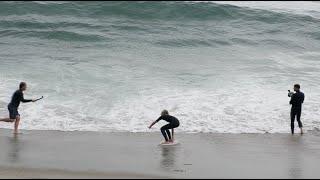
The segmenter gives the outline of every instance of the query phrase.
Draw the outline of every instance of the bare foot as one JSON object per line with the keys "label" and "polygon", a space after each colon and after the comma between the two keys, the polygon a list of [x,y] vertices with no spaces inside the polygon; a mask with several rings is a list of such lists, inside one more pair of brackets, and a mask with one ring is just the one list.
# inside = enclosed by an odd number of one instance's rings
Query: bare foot
{"label": "bare foot", "polygon": [[302,128],[301,131],[301,135],[305,134],[304,133]]}

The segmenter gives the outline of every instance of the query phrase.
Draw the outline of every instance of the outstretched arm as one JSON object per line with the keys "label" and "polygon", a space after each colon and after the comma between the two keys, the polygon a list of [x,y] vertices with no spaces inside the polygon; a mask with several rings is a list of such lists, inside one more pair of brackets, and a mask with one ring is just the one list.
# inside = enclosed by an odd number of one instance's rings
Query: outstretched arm
{"label": "outstretched arm", "polygon": [[20,97],[20,101],[24,103],[33,102],[35,102],[33,100],[29,99],[24,99],[24,95],[21,93]]}
{"label": "outstretched arm", "polygon": [[40,98],[32,100],[32,102],[36,102],[44,98],[43,96]]}
{"label": "outstretched arm", "polygon": [[153,128],[151,127],[153,126],[162,119],[163,119],[163,116],[161,116],[149,126],[149,129]]}
{"label": "outstretched arm", "polygon": [[149,126],[149,130],[150,129],[159,121],[155,121]]}

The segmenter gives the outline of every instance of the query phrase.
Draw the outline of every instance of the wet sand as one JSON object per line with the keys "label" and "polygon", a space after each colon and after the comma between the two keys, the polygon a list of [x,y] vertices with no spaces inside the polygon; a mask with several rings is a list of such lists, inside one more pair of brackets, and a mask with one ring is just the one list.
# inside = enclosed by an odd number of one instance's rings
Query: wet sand
{"label": "wet sand", "polygon": [[16,137],[12,135],[10,130],[0,129],[0,178],[320,178],[320,133],[314,132],[303,135],[305,136],[284,134],[191,134],[177,133],[176,137],[180,143],[176,146],[162,147],[157,144],[162,140],[159,133],[121,133],[78,132],[40,131],[25,131]]}

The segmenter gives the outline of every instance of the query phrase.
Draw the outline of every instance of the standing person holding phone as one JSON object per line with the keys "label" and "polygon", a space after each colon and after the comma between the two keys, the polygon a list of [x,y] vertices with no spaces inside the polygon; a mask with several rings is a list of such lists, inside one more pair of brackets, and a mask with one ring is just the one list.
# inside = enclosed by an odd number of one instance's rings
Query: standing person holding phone
{"label": "standing person holding phone", "polygon": [[300,91],[300,85],[295,83],[294,88],[295,93],[289,91],[289,92],[288,96],[292,98],[291,99],[289,103],[292,105],[291,110],[290,117],[291,115],[291,129],[292,135],[294,134],[295,124],[295,118],[297,118],[298,124],[301,131],[301,134],[303,134],[303,126],[301,120],[302,105],[304,101],[304,97],[305,99],[304,93]]}

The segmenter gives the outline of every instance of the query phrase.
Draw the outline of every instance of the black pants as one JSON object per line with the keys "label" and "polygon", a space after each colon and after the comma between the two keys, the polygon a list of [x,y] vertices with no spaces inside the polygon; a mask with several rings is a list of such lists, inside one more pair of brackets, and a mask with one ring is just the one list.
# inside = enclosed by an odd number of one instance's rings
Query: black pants
{"label": "black pants", "polygon": [[297,120],[300,128],[304,127],[303,126],[301,120],[300,121],[301,115],[301,108],[292,108],[291,111],[291,128],[292,134],[294,134],[295,122],[295,117],[297,117]]}
{"label": "black pants", "polygon": [[[178,120],[177,122],[173,122],[162,127],[161,126],[161,130],[160,128],[161,132],[165,139],[167,141],[172,139],[171,135],[169,130],[172,129],[179,127],[180,124]],[[168,138],[169,136],[169,140]]]}

